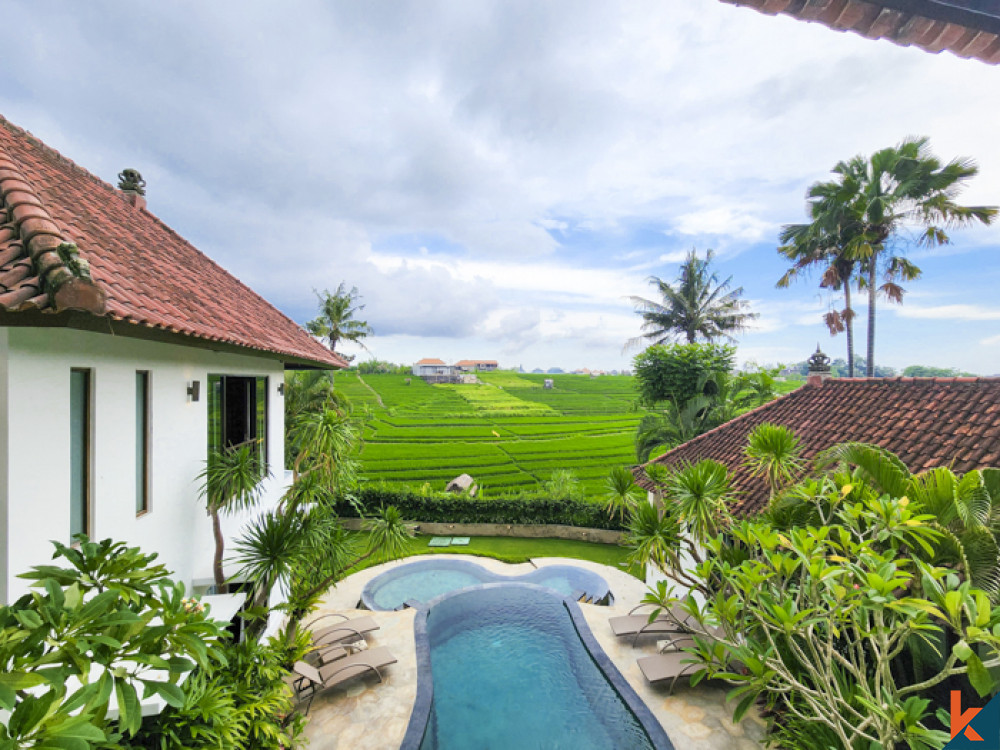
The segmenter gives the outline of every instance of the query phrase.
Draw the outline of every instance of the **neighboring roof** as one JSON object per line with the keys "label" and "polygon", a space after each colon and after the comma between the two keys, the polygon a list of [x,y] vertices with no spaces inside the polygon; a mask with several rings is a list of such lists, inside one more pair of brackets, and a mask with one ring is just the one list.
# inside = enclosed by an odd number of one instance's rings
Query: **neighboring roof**
{"label": "neighboring roof", "polygon": [[417,365],[437,365],[442,366],[446,364],[443,360],[438,359],[434,358],[426,358],[422,359],[415,363]]}
{"label": "neighboring roof", "polygon": [[0,118],[0,312],[15,313],[4,318],[11,325],[52,322],[31,313],[80,312],[110,320],[103,328],[127,335],[144,335],[144,331],[164,332],[262,352],[292,364],[345,368],[345,362],[305,332],[302,328],[187,242],[144,208],[131,205],[127,196],[60,155],[30,134]]}
{"label": "neighboring roof", "polygon": [[461,360],[457,362],[456,361],[455,366],[463,366],[486,365],[496,365],[498,361],[494,360]]}
{"label": "neighboring roof", "polygon": [[[743,463],[747,438],[753,427],[766,422],[788,426],[800,440],[806,459],[837,443],[853,441],[877,444],[897,454],[912,472],[946,464],[959,473],[990,466],[1000,466],[1000,378],[875,378],[871,379],[829,379],[821,385],[807,385],[736,418],[665,453],[653,462],[668,465],[711,458],[727,465],[733,476],[733,486],[741,499],[732,510],[738,515],[749,515],[762,509],[768,503],[768,490],[763,477],[752,477]],[[636,469],[637,483],[650,490],[650,482]]]}
{"label": "neighboring roof", "polygon": [[903,46],[913,45],[934,53],[947,50],[961,57],[977,59],[992,64],[1000,63],[1000,4],[995,0],[721,0],[731,4],[749,7],[771,15],[782,13],[803,21],[816,21],[836,30],[851,31],[872,39],[886,39]]}

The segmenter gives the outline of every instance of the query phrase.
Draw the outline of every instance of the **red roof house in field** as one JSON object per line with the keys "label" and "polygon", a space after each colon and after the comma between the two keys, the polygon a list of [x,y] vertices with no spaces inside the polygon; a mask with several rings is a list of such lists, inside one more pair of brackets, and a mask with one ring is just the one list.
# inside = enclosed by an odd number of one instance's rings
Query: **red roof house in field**
{"label": "red roof house in field", "polygon": [[734,5],[745,6],[771,15],[784,14],[800,20],[818,22],[838,31],[851,31],[871,39],[886,39],[903,46],[914,46],[935,53],[947,50],[961,57],[977,59],[992,64],[1000,63],[1000,5],[994,0],[721,0]]}
{"label": "red roof house in field", "polygon": [[[763,477],[753,477],[743,465],[747,437],[754,427],[765,422],[783,425],[792,430],[801,441],[804,457],[811,459],[821,451],[839,442],[857,441],[876,444],[896,453],[912,472],[947,464],[959,473],[978,468],[1000,466],[1000,378],[947,378],[823,379],[814,375],[807,385],[736,418],[673,449],[649,462],[670,466],[710,458],[727,465],[733,477],[733,486],[740,498],[733,511],[738,515],[751,515],[767,506],[769,494]],[[638,483],[648,489],[652,486],[639,469],[635,470]]]}
{"label": "red roof house in field", "polygon": [[[283,490],[283,385],[285,368],[339,368],[346,364],[281,312],[190,244],[147,209],[139,175],[124,175],[120,191],[71,162],[27,132],[0,118],[0,480],[0,605],[27,589],[16,575],[50,558],[50,538],[68,543],[76,533],[124,541],[160,555],[160,561],[188,583],[210,575],[213,542],[210,523],[198,498],[197,478],[210,449],[251,441],[276,476],[264,480],[264,504],[276,502]],[[223,533],[235,537],[245,518],[228,519]]]}

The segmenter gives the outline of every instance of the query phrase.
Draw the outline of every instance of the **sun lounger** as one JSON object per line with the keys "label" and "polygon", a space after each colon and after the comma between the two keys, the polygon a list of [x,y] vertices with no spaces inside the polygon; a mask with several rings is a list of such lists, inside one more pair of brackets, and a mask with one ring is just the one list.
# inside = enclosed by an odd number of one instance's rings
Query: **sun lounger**
{"label": "sun lounger", "polygon": [[293,667],[295,678],[293,683],[298,701],[309,699],[305,713],[308,714],[312,701],[318,693],[341,684],[354,677],[373,672],[382,681],[380,669],[397,662],[396,658],[384,646],[345,656],[317,667],[302,661],[296,662]]}
{"label": "sun lounger", "polygon": [[699,664],[695,656],[685,651],[669,651],[639,658],[637,664],[648,682],[653,685],[671,680],[670,690],[671,693],[678,678],[698,668]]}
{"label": "sun lounger", "polygon": [[648,615],[640,614],[632,614],[610,618],[609,623],[615,636],[620,637],[633,636],[633,643],[642,635],[668,635],[674,633],[682,633],[688,631],[687,624],[691,619],[689,615],[681,610],[674,608],[669,611],[662,612],[650,623]]}
{"label": "sun lounger", "polygon": [[[331,613],[315,619],[306,625],[306,629],[312,630],[313,643],[317,646],[325,646],[356,641],[364,638],[366,634],[379,629],[379,626],[372,617],[368,616],[357,617],[353,619],[349,619],[344,615],[336,613]],[[345,621],[317,629],[313,627],[315,623],[330,617],[341,617]]]}

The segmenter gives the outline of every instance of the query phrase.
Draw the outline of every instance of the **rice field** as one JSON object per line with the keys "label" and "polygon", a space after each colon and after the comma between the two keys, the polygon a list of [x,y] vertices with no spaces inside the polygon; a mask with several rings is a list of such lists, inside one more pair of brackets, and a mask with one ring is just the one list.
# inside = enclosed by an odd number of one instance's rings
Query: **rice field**
{"label": "rice field", "polygon": [[[366,480],[380,480],[394,484],[443,489],[447,481],[465,472],[473,476],[485,497],[526,489],[538,489],[557,470],[573,471],[591,498],[602,500],[604,480],[612,467],[633,464],[633,434],[642,414],[636,407],[631,376],[532,375],[501,371],[479,375],[481,385],[429,385],[419,378],[400,375],[337,373],[336,386],[348,396],[365,419],[362,473]],[[552,389],[543,388],[546,377],[555,381]]]}

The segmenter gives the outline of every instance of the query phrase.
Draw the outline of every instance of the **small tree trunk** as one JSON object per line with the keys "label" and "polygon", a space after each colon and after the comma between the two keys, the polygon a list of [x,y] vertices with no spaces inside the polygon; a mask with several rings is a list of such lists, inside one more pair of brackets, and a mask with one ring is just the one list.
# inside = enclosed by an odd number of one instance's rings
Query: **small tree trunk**
{"label": "small tree trunk", "polygon": [[222,562],[224,550],[224,537],[222,532],[219,514],[216,509],[211,509],[214,538],[215,536],[215,553],[213,563],[213,572],[218,593],[222,593],[222,588],[225,584],[225,578],[223,570]]}
{"label": "small tree trunk", "polygon": [[876,283],[876,261],[879,248],[873,248],[873,252],[869,262],[868,274],[869,292],[868,326],[867,337],[867,377],[871,378],[874,377],[875,317],[876,313],[876,298],[877,294]]}
{"label": "small tree trunk", "polygon": [[847,356],[848,368],[848,378],[855,378],[854,353],[853,312],[851,302],[850,279],[844,281],[846,319]]}

